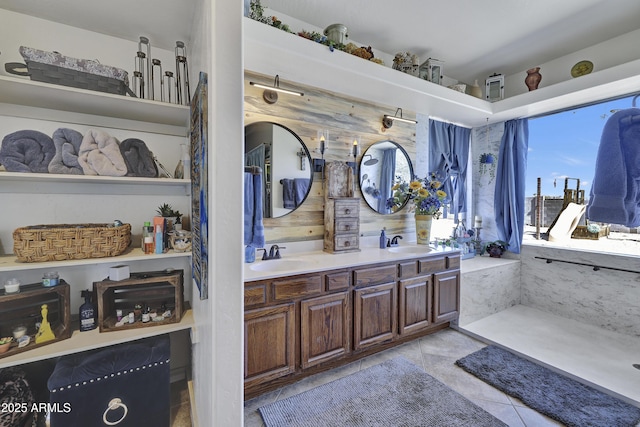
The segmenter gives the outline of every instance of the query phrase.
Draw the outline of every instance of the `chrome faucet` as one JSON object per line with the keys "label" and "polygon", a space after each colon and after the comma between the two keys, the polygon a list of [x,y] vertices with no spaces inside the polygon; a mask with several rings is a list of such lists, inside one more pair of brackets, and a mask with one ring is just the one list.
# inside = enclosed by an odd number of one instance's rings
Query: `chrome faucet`
{"label": "chrome faucet", "polygon": [[394,246],[398,246],[398,239],[402,239],[403,237],[399,235],[395,235],[390,241],[389,240],[387,246],[391,247]]}
{"label": "chrome faucet", "polygon": [[264,251],[263,254],[262,260],[266,260],[281,259],[280,250],[281,249],[286,249],[286,247],[282,247],[277,245],[278,244],[273,244],[270,248],[268,252],[265,248],[261,248],[257,249],[260,250]]}

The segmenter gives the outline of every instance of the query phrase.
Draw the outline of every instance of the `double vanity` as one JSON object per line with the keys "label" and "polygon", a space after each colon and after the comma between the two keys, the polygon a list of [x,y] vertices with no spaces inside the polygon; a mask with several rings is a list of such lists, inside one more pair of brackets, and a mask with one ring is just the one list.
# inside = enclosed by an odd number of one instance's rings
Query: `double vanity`
{"label": "double vanity", "polygon": [[245,264],[244,302],[245,306],[244,335],[244,362],[245,398],[249,399],[262,393],[296,381],[305,376],[346,364],[365,356],[403,343],[446,327],[458,318],[460,303],[460,252],[456,250],[437,250],[426,246],[409,244],[383,249],[363,247],[360,251],[335,255],[320,251],[295,254],[282,253],[282,258]]}

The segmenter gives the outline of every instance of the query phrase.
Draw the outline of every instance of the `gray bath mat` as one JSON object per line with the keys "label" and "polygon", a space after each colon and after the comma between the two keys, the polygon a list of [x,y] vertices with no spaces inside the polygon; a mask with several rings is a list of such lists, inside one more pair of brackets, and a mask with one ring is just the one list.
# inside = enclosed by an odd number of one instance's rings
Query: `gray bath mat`
{"label": "gray bath mat", "polygon": [[283,426],[318,427],[395,426],[417,427],[421,426],[440,427],[473,427],[507,426],[505,424],[431,376],[418,367],[402,357],[399,357],[280,401],[263,406],[259,410],[267,427]]}
{"label": "gray bath mat", "polygon": [[531,408],[570,427],[636,426],[640,419],[640,409],[616,398],[516,355],[497,346],[488,346],[457,361],[456,364],[465,370],[507,394],[517,398]]}

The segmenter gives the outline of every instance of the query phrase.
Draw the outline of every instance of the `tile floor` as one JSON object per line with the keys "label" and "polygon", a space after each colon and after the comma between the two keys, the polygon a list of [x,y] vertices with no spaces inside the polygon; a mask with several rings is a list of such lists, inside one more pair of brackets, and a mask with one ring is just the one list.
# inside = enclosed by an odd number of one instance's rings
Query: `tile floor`
{"label": "tile floor", "polygon": [[400,355],[420,366],[428,373],[512,427],[539,427],[560,426],[560,424],[527,407],[518,400],[510,397],[457,367],[454,363],[458,359],[483,348],[486,344],[454,329],[446,329],[419,339],[368,357],[337,369],[322,373],[303,379],[299,382],[254,398],[245,402],[244,409],[245,427],[259,427],[264,425],[258,411],[259,407],[271,402],[285,398],[374,365]]}
{"label": "tile floor", "polygon": [[190,412],[191,410],[189,397],[188,384],[186,380],[171,383],[171,408],[170,413],[171,427],[192,427],[191,416]]}

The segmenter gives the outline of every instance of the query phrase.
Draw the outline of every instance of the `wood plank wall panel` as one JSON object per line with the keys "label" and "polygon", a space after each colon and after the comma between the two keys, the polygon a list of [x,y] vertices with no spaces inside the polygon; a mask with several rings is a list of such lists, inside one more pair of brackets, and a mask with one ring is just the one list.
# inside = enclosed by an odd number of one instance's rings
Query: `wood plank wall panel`
{"label": "wood plank wall panel", "polygon": [[[407,151],[415,168],[416,151],[415,125],[397,123],[390,129],[383,129],[382,118],[384,114],[393,115],[399,106],[388,106],[376,105],[363,100],[348,98],[332,92],[290,82],[280,78],[280,87],[301,91],[305,95],[301,97],[280,94],[277,103],[269,105],[262,98],[263,90],[250,85],[249,81],[273,85],[274,77],[245,72],[244,125],[262,121],[275,122],[288,128],[299,136],[311,154],[312,158],[320,158],[317,130],[328,129],[330,135],[328,149],[325,153],[325,161],[354,161],[351,153],[353,137],[357,135],[360,153],[356,160],[358,164],[362,155],[371,144],[384,140],[391,140],[399,144]],[[322,240],[324,233],[323,215],[324,191],[320,173],[315,173],[310,194],[301,206],[293,212],[281,218],[264,218],[266,243],[280,243],[289,241]],[[413,215],[404,211],[391,215],[381,215],[370,208],[364,200],[358,183],[354,196],[360,198],[360,236],[379,235],[380,230],[385,226],[389,235],[413,232]],[[413,112],[403,110],[403,117],[416,117]]]}

